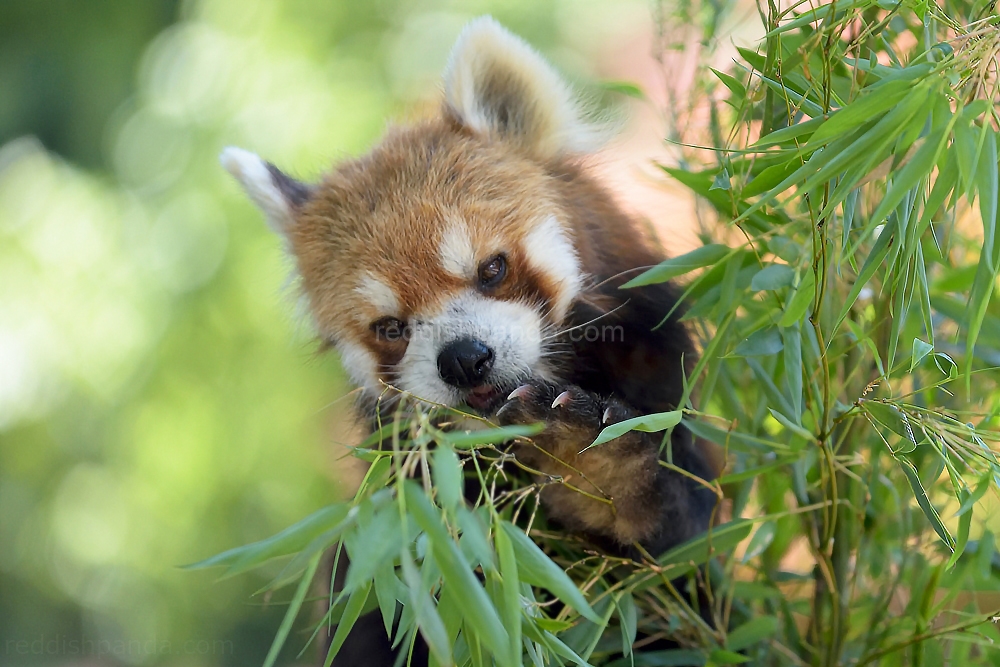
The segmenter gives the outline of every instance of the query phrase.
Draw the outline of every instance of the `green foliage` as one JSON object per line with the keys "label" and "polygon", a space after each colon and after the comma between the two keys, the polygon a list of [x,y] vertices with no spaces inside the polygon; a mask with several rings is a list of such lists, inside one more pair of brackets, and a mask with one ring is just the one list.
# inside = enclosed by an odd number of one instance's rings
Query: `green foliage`
{"label": "green foliage", "polygon": [[[711,109],[706,139],[673,131],[683,168],[663,168],[709,207],[702,228],[704,246],[653,268],[623,286],[627,289],[684,276],[687,319],[703,340],[703,355],[689,378],[682,412],[648,416],[628,426],[656,432],[683,420],[696,435],[723,448],[727,465],[720,480],[703,482],[728,498],[733,519],[659,557],[638,562],[602,557],[563,535],[550,534],[535,512],[540,484],[494,485],[518,465],[499,431],[444,432],[445,423],[457,417],[409,400],[415,416],[390,428],[391,448],[356,451],[374,464],[354,501],[327,514],[351,517],[348,527],[315,537],[316,517],[267,542],[219,556],[230,568],[262,563],[282,549],[310,541],[315,550],[339,544],[352,558],[351,572],[336,601],[356,611],[374,589],[387,627],[400,616],[394,639],[405,646],[420,631],[439,664],[717,665],[750,662],[769,665],[996,664],[994,609],[962,591],[996,591],[994,540],[982,502],[1000,486],[996,420],[1000,313],[992,297],[999,271],[997,103],[1000,20],[982,2],[896,3],[855,0],[807,8],[800,3],[760,9],[767,33],[759,51],[742,49],[731,73],[705,68],[688,101]],[[695,611],[676,584],[698,579],[707,598],[710,623]],[[700,24],[710,56],[716,29],[731,6],[714,6]],[[644,637],[670,636],[679,648],[642,652]],[[474,504],[461,499],[464,479],[474,479],[484,491]],[[343,612],[335,637],[357,616]],[[607,431],[594,445],[621,434]]]}
{"label": "green foliage", "polygon": [[[316,624],[312,638],[336,624],[329,662],[373,590],[388,630],[400,618],[392,638],[405,647],[419,631],[440,664],[476,664],[487,654],[500,665],[520,665],[527,655],[533,662],[591,664],[603,655],[630,653],[639,621],[653,604],[678,611],[663,623],[678,624],[699,645],[713,641],[711,629],[673,585],[679,577],[696,577],[712,555],[728,551],[749,535],[753,522],[742,520],[724,524],[646,564],[620,561],[618,575],[609,577],[610,562],[557,535],[539,530],[535,513],[541,484],[524,482],[501,486],[513,466],[524,467],[507,453],[512,430],[496,428],[447,432],[450,419],[471,417],[453,410],[429,409],[417,399],[407,399],[399,408],[416,416],[400,417],[383,432],[388,440],[381,449],[358,447],[355,453],[372,464],[353,501],[326,507],[269,539],[225,552],[190,567],[226,566],[225,577],[264,564],[274,558],[295,553],[273,585],[288,583],[290,574],[302,575],[270,654],[277,655],[300,608],[303,592],[312,580],[319,554],[332,547],[351,558],[344,586],[334,596],[330,614]],[[680,413],[667,413],[631,427],[658,431],[678,424]],[[477,503],[468,504],[461,495],[466,477],[473,479],[484,492]],[[520,429],[521,441],[530,446],[530,436],[538,428]]]}
{"label": "green foliage", "polygon": [[[334,355],[323,355],[299,312],[282,246],[217,161],[222,146],[243,145],[306,179],[316,179],[333,161],[366,151],[401,111],[436,97],[448,50],[466,20],[490,13],[571,72],[588,70],[593,44],[613,42],[625,22],[643,20],[644,0],[605,5],[576,0],[428,1],[256,0],[3,0],[0,4],[0,664],[24,666],[81,663],[200,666],[261,664],[309,557],[291,564],[296,545],[263,568],[215,581],[226,568],[190,573],[177,566],[270,535],[342,496],[344,442],[354,442],[347,380]],[[276,664],[291,664],[304,638],[295,624]],[[273,580],[292,584],[272,596],[253,594]],[[315,606],[311,591],[302,604],[304,618]]]}

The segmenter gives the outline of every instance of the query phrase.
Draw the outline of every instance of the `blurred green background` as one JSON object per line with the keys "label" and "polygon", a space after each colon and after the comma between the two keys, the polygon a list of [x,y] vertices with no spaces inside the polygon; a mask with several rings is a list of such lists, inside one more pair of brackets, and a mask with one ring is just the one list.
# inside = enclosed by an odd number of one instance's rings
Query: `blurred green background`
{"label": "blurred green background", "polygon": [[[266,580],[256,574],[218,582],[212,572],[185,572],[176,567],[273,533],[338,497],[336,443],[349,439],[347,389],[334,355],[318,356],[277,241],[216,162],[219,149],[230,143],[250,148],[302,177],[315,178],[335,159],[365,151],[391,120],[433,97],[449,47],[465,21],[488,12],[533,43],[572,76],[586,77],[600,70],[600,45],[629,39],[630,31],[650,25],[646,3],[545,0],[478,2],[291,0],[3,0],[0,4],[0,665],[248,665],[261,663],[281,617],[283,600],[251,596]],[[297,631],[280,662],[292,663],[304,637]]]}

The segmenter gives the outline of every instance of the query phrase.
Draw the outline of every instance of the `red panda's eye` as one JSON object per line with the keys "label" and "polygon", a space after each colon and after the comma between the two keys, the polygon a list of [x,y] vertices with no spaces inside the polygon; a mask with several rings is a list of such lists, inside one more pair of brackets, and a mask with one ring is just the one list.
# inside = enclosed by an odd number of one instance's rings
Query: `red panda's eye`
{"label": "red panda's eye", "polygon": [[480,265],[478,273],[479,282],[481,288],[488,289],[498,286],[503,280],[506,274],[507,268],[507,264],[506,257],[502,254],[498,254]]}
{"label": "red panda's eye", "polygon": [[373,322],[370,326],[370,328],[378,340],[383,341],[394,342],[405,339],[408,335],[407,327],[407,323],[397,318],[391,317],[383,317]]}

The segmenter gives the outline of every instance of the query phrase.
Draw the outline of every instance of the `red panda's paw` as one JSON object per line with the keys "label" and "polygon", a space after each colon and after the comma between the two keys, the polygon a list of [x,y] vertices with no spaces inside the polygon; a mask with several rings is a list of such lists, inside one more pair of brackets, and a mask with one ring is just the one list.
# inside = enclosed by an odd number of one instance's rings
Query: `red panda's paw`
{"label": "red panda's paw", "polygon": [[610,442],[587,449],[605,426],[634,416],[634,411],[621,401],[592,393],[575,386],[562,386],[534,379],[512,393],[511,398],[497,413],[498,420],[505,425],[543,422],[546,429],[515,449],[517,460],[538,474],[562,480],[563,484],[548,484],[542,492],[542,499],[550,516],[572,530],[613,539],[622,545],[645,539],[654,532],[658,518],[655,482],[659,467],[657,463],[657,441],[640,432],[630,432]]}
{"label": "red panda's paw", "polygon": [[[545,423],[545,430],[531,439],[535,444],[564,462],[581,457],[591,458],[584,449],[591,444],[604,427],[634,416],[632,409],[620,400],[595,394],[574,385],[561,385],[538,379],[532,379],[511,393],[507,401],[497,413],[497,418],[502,425]],[[625,446],[639,444],[630,442],[621,442]],[[634,439],[626,436],[623,440],[630,441]]]}
{"label": "red panda's paw", "polygon": [[505,403],[497,412],[497,417],[502,425],[527,424],[541,422],[546,424],[546,433],[551,433],[554,429],[571,430],[582,432],[599,431],[602,427],[606,409],[604,398],[574,385],[561,385],[539,379],[532,379],[513,391]]}

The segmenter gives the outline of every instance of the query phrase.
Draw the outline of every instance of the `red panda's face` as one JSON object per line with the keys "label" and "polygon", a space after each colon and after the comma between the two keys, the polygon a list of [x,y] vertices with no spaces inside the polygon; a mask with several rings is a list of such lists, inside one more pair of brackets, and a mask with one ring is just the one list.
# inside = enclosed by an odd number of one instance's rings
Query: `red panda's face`
{"label": "red panda's face", "polygon": [[368,155],[341,165],[316,186],[303,186],[246,151],[227,149],[222,159],[290,244],[319,333],[336,346],[353,381],[374,397],[389,385],[430,401],[452,406],[465,403],[486,413],[523,379],[550,374],[547,357],[584,279],[570,224],[561,208],[555,176],[548,171],[556,158],[579,149],[586,132],[561,80],[531,49],[487,18],[468,26],[456,46],[445,78],[446,100],[440,117],[392,132]]}
{"label": "red panda's face", "polygon": [[313,193],[288,236],[320,332],[335,343],[354,382],[377,395],[388,384],[433,402],[453,406],[464,402],[485,411],[530,375],[547,375],[546,354],[583,279],[577,254],[549,175],[541,164],[502,142],[487,141],[440,121],[396,131],[366,157],[340,166]]}

